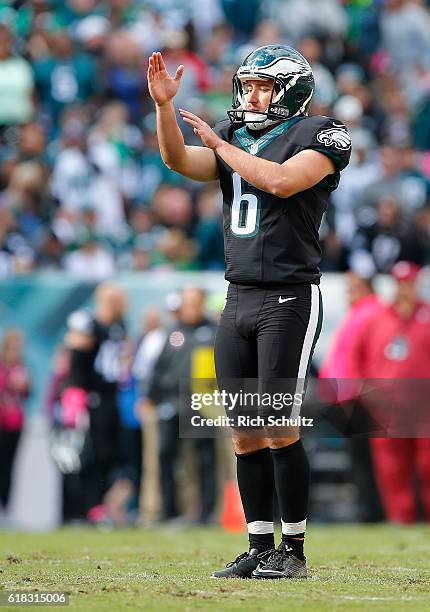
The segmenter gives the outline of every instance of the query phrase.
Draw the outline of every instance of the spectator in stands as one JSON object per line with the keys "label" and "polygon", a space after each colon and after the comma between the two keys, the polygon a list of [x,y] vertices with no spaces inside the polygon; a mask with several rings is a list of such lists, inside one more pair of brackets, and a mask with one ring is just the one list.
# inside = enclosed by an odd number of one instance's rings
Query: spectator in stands
{"label": "spectator in stands", "polygon": [[152,207],[160,225],[169,228],[180,228],[187,233],[191,233],[193,218],[193,212],[191,196],[187,189],[180,187],[175,187],[167,185],[161,185],[154,195]]}
{"label": "spectator in stands", "polygon": [[7,143],[7,134],[4,133],[4,128],[11,126],[21,125],[31,120],[34,110],[32,97],[34,85],[31,67],[27,61],[22,57],[13,54],[12,47],[12,35],[8,29],[4,24],[0,24],[0,127],[3,138]]}
{"label": "spectator in stands", "polygon": [[183,107],[182,105],[190,98],[197,98],[203,95],[208,89],[210,85],[208,67],[202,58],[195,53],[189,50],[189,36],[185,30],[173,29],[168,29],[163,34],[163,55],[167,68],[174,71],[179,64],[183,64],[185,67],[183,78],[184,80],[178,93],[179,98],[176,102],[178,108]]}
{"label": "spectator in stands", "polygon": [[21,127],[19,134],[18,149],[18,154],[21,161],[34,161],[46,165],[47,161],[46,148],[46,140],[44,132],[41,126],[36,123],[27,123]]}
{"label": "spectator in stands", "polygon": [[41,241],[40,249],[37,255],[37,265],[40,270],[61,270],[64,253],[64,245],[54,231],[51,228],[46,230]]}
{"label": "spectator in stands", "polygon": [[405,258],[417,262],[422,261],[424,254],[420,252],[420,245],[417,239],[417,229],[410,219],[405,219],[401,212],[400,206],[397,200],[390,196],[382,196],[377,205],[377,220],[373,224],[359,228],[352,241],[351,248],[353,254],[366,252],[371,255],[377,272],[389,272],[395,262]]}
{"label": "spectator in stands", "polygon": [[3,204],[13,213],[18,231],[25,237],[34,252],[40,247],[40,241],[44,232],[45,222],[51,211],[52,202],[46,189],[46,173],[44,167],[36,161],[26,161],[17,164],[13,171],[7,188],[2,194]]}
{"label": "spectator in stands", "polygon": [[107,42],[110,29],[110,23],[104,16],[93,14],[95,15],[89,15],[78,21],[75,29],[74,29],[76,38],[82,45],[86,52],[96,57],[101,55]]}
{"label": "spectator in stands", "polygon": [[28,273],[32,268],[34,258],[34,254],[28,243],[22,235],[16,231],[16,222],[11,212],[5,209],[0,209],[0,278],[13,274]]}
{"label": "spectator in stands", "polygon": [[376,216],[375,211],[377,204],[381,197],[390,196],[396,199],[400,198],[403,194],[401,173],[403,162],[401,148],[385,145],[380,149],[379,176],[361,192],[358,204],[359,208],[358,215],[359,222],[361,222],[369,224],[374,221]]}
{"label": "spectator in stands", "polygon": [[51,187],[52,195],[58,200],[60,207],[75,214],[92,203],[90,191],[95,172],[87,157],[88,149],[87,145],[88,115],[84,107],[75,107],[68,110],[63,117],[60,135],[60,148],[55,159],[51,181]]}
{"label": "spectator in stands", "polygon": [[98,90],[98,78],[92,58],[75,46],[69,32],[62,19],[58,16],[47,14],[46,30],[48,34],[49,54],[35,60],[33,67],[35,72],[37,93],[40,99],[41,105],[47,119],[52,125],[53,130],[56,130],[61,113],[68,105],[89,102]]}
{"label": "spectator in stands", "polygon": [[[113,179],[116,188],[123,197],[130,201],[134,201],[139,197],[140,163],[140,154],[143,144],[142,132],[129,122],[129,112],[127,106],[121,102],[111,102],[100,109],[99,118],[91,131],[88,139],[89,149],[89,157],[107,178]],[[114,219],[110,218],[109,223],[114,226],[119,223],[124,223],[125,219]],[[95,188],[99,192],[100,186]]]}
{"label": "spectator in stands", "polygon": [[397,74],[388,72],[380,75],[378,78],[383,114],[380,131],[382,140],[391,145],[400,149],[409,144],[411,127],[411,121],[410,110],[408,106],[411,96],[408,96],[402,87]]}
{"label": "spectator in stands", "polygon": [[125,104],[131,121],[137,123],[141,116],[141,110],[145,88],[143,76],[143,59],[141,51],[137,42],[130,33],[123,30],[119,30],[110,36],[107,46],[107,58],[108,62],[107,73],[107,83],[113,97]]}
{"label": "spectator in stands", "polygon": [[149,208],[142,206],[134,208],[130,215],[131,233],[130,238],[132,249],[130,253],[126,248],[120,258],[120,262],[122,269],[147,270],[151,264],[151,254],[155,248],[157,237],[159,236],[161,229],[154,225],[154,214]]}
{"label": "spectator in stands", "polygon": [[85,231],[78,244],[78,248],[64,257],[63,262],[64,270],[76,279],[99,282],[111,278],[115,271],[115,267],[113,258],[110,252],[104,247],[93,233]]}
{"label": "spectator in stands", "polygon": [[30,379],[28,371],[23,359],[23,336],[20,330],[12,328],[5,331],[0,348],[0,503],[3,511],[7,510],[10,496],[12,473],[15,458],[25,419],[25,403],[30,391]]}
{"label": "spectator in stands", "polygon": [[205,187],[198,193],[197,204],[198,222],[194,231],[194,236],[198,246],[198,258],[201,269],[218,270],[224,269],[224,245],[221,227],[221,211],[222,203],[219,190],[216,186],[210,185]]}
{"label": "spectator in stands", "polygon": [[151,258],[152,266],[157,269],[186,270],[194,270],[198,269],[198,264],[196,260],[196,249],[195,245],[186,235],[181,229],[173,228],[169,228],[164,231],[158,240],[156,249],[153,253]]}

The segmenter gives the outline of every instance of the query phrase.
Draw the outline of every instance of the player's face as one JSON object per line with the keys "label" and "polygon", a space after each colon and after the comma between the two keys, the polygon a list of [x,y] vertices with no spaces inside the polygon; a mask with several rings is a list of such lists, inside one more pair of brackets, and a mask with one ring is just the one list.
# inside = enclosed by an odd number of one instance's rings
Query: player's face
{"label": "player's face", "polygon": [[243,83],[243,89],[245,97],[247,103],[246,110],[260,112],[267,112],[272,94],[273,83],[271,79],[267,79],[263,80],[248,80]]}

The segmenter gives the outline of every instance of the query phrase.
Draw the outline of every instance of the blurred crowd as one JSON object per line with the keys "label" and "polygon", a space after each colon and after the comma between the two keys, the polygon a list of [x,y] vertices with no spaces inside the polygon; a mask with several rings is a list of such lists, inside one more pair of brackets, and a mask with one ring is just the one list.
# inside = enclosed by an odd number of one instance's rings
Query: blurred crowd
{"label": "blurred crowd", "polygon": [[[324,270],[341,271],[358,262],[377,272],[388,272],[395,261],[403,258],[424,266],[430,259],[430,2],[425,0],[179,0],[14,0],[0,3],[0,276],[26,273],[32,270],[64,270],[79,278],[100,281],[119,271],[168,268],[173,270],[222,269],[224,265],[221,225],[221,198],[216,184],[199,185],[166,169],[159,156],[153,104],[147,93],[146,74],[148,55],[160,49],[171,72],[181,63],[186,66],[176,104],[195,112],[211,124],[225,117],[231,102],[231,77],[249,51],[260,45],[277,42],[295,45],[310,61],[315,75],[316,89],[311,114],[331,115],[346,123],[352,135],[353,154],[321,228]],[[187,142],[194,143],[194,133],[182,125]]]}

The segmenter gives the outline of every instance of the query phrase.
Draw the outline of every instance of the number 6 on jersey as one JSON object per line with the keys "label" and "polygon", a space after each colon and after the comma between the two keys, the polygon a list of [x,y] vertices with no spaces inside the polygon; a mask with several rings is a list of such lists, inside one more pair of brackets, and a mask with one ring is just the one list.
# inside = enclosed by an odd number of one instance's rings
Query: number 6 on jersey
{"label": "number 6 on jersey", "polygon": [[242,180],[239,174],[234,172],[232,176],[233,184],[233,199],[231,211],[231,229],[234,234],[241,237],[253,237],[257,232],[259,227],[260,213],[259,199],[255,194],[249,193],[242,193]]}

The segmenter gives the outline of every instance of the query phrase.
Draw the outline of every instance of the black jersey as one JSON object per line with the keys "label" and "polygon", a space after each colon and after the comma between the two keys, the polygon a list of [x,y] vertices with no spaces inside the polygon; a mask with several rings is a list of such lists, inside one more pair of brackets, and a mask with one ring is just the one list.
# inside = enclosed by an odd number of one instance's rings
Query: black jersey
{"label": "black jersey", "polygon": [[123,321],[117,321],[108,326],[103,325],[94,318],[89,311],[79,310],[70,315],[67,322],[69,330],[79,331],[92,336],[92,346],[88,351],[78,350],[71,350],[71,367],[69,384],[85,388],[86,390],[115,395],[121,372],[121,357],[125,335],[125,327]]}
{"label": "black jersey", "polygon": [[351,150],[351,140],[345,126],[334,119],[319,115],[310,117],[298,117],[282,122],[258,138],[244,126],[236,127],[227,120],[218,123],[213,130],[224,140],[254,155],[281,164],[302,150],[311,149],[319,151],[333,159],[336,170],[313,187],[287,198],[280,198],[258,189],[244,180],[216,154],[223,200],[223,221],[227,280],[238,284],[272,286],[294,283],[318,283],[320,275],[319,266],[321,255],[319,240],[319,229],[322,217],[327,208],[329,195],[338,185],[341,170],[348,164]]}

